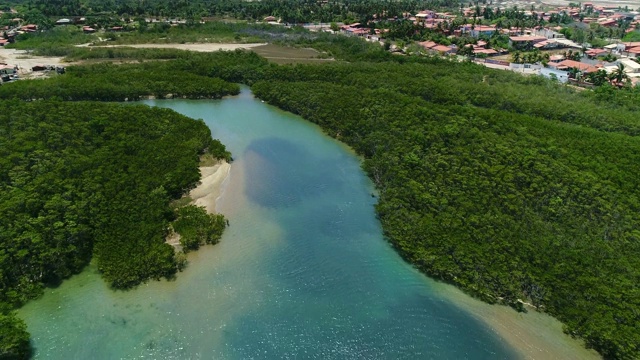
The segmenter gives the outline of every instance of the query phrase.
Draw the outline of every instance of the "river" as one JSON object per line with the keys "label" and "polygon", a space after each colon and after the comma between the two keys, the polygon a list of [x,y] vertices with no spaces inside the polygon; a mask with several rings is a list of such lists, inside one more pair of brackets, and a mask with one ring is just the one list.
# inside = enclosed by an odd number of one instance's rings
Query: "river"
{"label": "river", "polygon": [[130,291],[111,291],[92,266],[18,311],[30,330],[38,359],[290,359],[501,359],[534,358],[582,359],[595,356],[561,333],[559,323],[541,314],[520,315],[507,308],[483,304],[448,286],[429,279],[404,262],[382,238],[382,232],[374,212],[374,188],[360,169],[359,160],[346,146],[324,135],[318,127],[254,99],[246,88],[239,96],[218,101],[150,100],[145,104],[170,108],[188,116],[205,120],[213,132],[232,152],[235,159],[216,208],[231,221],[219,245],[205,247],[189,255],[189,267],[173,281],[152,281]]}

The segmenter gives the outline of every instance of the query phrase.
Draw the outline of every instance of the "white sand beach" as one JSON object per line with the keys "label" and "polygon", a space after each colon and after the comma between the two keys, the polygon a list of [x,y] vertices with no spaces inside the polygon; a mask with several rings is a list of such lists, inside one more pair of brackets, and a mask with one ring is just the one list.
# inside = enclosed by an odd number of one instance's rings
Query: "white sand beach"
{"label": "white sand beach", "polygon": [[204,207],[208,213],[214,213],[216,209],[216,201],[221,194],[222,194],[224,182],[227,178],[230,170],[230,164],[223,160],[214,166],[200,167],[201,179],[199,185],[190,192],[189,196],[192,200],[192,204]]}

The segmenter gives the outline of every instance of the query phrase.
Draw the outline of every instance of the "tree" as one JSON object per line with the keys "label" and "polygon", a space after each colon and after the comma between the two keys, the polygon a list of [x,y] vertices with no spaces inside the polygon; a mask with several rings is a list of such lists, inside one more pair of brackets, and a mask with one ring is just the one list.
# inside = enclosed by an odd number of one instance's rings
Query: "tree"
{"label": "tree", "polygon": [[10,312],[4,305],[5,310],[0,313],[0,359],[28,359],[31,354],[31,350],[29,340],[29,334],[26,330],[26,324],[21,320],[16,317],[14,312]]}
{"label": "tree", "polygon": [[620,86],[625,84],[630,79],[625,70],[626,68],[624,64],[620,63],[619,62],[616,69],[611,72],[610,77],[610,81],[614,84]]}

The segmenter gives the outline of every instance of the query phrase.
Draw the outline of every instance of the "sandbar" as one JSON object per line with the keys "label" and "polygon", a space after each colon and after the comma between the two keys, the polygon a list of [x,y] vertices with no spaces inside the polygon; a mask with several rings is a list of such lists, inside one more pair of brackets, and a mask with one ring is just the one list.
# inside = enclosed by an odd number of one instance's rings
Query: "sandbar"
{"label": "sandbar", "polygon": [[230,164],[225,161],[221,161],[217,164],[212,166],[200,167],[201,180],[197,187],[190,191],[189,196],[192,200],[192,204],[204,207],[208,213],[216,213],[216,202],[222,192],[223,185],[229,174],[230,170]]}

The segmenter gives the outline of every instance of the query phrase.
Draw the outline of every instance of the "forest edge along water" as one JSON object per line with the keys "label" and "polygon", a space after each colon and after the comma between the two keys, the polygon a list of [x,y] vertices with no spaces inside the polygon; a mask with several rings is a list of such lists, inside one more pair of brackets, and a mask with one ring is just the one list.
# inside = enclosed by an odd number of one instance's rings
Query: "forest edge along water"
{"label": "forest edge along water", "polygon": [[143,356],[159,358],[273,358],[277,357],[332,358],[488,358],[577,359],[598,358],[562,332],[559,322],[533,311],[523,315],[503,306],[491,306],[471,298],[452,286],[430,280],[402,260],[384,240],[373,210],[372,186],[359,167],[359,160],[342,144],[322,134],[318,127],[254,99],[245,87],[240,95],[217,101],[157,100],[144,102],[149,105],[167,107],[194,118],[203,118],[215,137],[225,143],[235,156],[216,205],[231,223],[219,244],[189,254],[190,266],[173,281],[150,282],[128,292],[110,291],[92,266],[18,311],[28,323],[38,358],[130,358]]}

